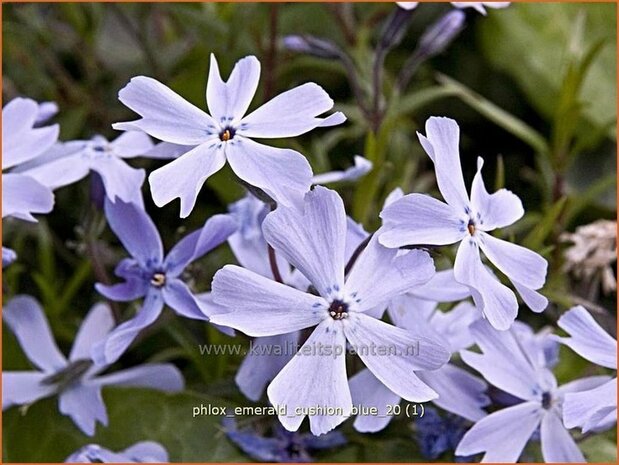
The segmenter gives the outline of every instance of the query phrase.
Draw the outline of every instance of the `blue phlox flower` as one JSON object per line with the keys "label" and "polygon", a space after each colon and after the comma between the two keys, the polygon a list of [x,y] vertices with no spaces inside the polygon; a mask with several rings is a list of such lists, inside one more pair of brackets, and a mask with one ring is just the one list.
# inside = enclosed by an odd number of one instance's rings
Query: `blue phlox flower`
{"label": "blue phlox flower", "polygon": [[141,188],[145,178],[145,170],[132,167],[124,160],[146,155],[155,146],[149,136],[139,131],[129,131],[122,134],[113,141],[109,141],[102,136],[97,135],[89,140],[79,140],[56,144],[53,148],[33,162],[22,167],[20,171],[24,174],[32,177],[44,185],[54,190],[61,187],[74,183],[86,177],[92,170],[100,176],[104,186],[107,197],[113,202],[117,199],[127,202],[142,204]]}
{"label": "blue phlox flower", "polygon": [[[617,369],[617,342],[601,327],[584,307],[577,305],[562,315],[558,322],[559,327],[566,331],[570,337],[564,338],[557,338],[557,340],[569,347],[582,357],[598,365],[615,370]],[[617,422],[617,377],[591,390],[567,394],[563,405],[564,423],[567,428],[580,427],[584,433],[589,431],[606,429]]]}
{"label": "blue phlox flower", "polygon": [[[418,332],[442,341],[452,354],[475,343],[467,325],[478,318],[478,313],[474,306],[467,302],[462,302],[448,312],[442,312],[437,307],[437,302],[415,297],[411,291],[409,293],[393,298],[389,305],[388,312],[393,323],[402,329],[414,329]],[[421,380],[437,392],[438,398],[431,400],[434,404],[447,411],[474,422],[487,415],[483,408],[490,403],[486,393],[487,385],[482,379],[449,362],[435,371],[420,371],[416,373]],[[389,389],[367,370],[362,370],[350,379],[353,404],[376,408],[379,415],[358,415],[353,425],[355,429],[361,432],[377,432],[386,427],[394,417],[387,413],[388,407],[399,403],[401,398]],[[451,282],[455,283],[452,288],[457,294],[460,285],[453,280],[451,269],[438,273],[426,284],[412,289],[424,288],[431,291],[426,297],[432,294],[436,296],[434,286],[444,282],[444,289],[449,289]]]}
{"label": "blue phlox flower", "polygon": [[69,456],[65,461],[67,463],[165,463],[169,462],[169,457],[167,451],[161,444],[151,441],[141,441],[123,450],[116,452],[110,450],[97,444],[89,444],[81,448]]}
{"label": "blue phlox flower", "polygon": [[234,419],[227,418],[223,421],[227,437],[253,459],[264,462],[293,463],[305,463],[314,461],[311,454],[314,451],[339,447],[348,443],[345,437],[340,431],[332,431],[319,437],[307,433],[289,432],[277,424],[272,427],[272,435],[268,436],[263,435],[251,427],[238,428]]}
{"label": "blue phlox flower", "polygon": [[134,77],[119,93],[120,101],[141,116],[139,120],[115,124],[114,128],[124,130],[141,130],[165,142],[187,146],[188,150],[170,163],[154,171],[148,176],[155,205],[162,206],[180,197],[180,217],[187,217],[193,209],[198,194],[206,179],[222,168],[227,161],[237,176],[247,183],[263,190],[277,202],[289,206],[302,203],[303,196],[311,186],[312,169],[304,156],[293,150],[272,147],[255,142],[253,138],[270,138],[295,137],[318,127],[337,125],[345,121],[344,114],[337,112],[325,118],[317,117],[333,108],[333,101],[321,87],[313,83],[307,83],[280,94],[250,113],[246,114],[257,88],[260,74],[260,62],[253,56],[246,57],[237,62],[226,83],[222,80],[216,58],[212,54],[206,94],[210,115],[196,107],[156,80],[143,76]]}
{"label": "blue phlox flower", "polygon": [[459,157],[459,127],[455,121],[447,118],[430,117],[426,124],[427,137],[418,133],[421,144],[434,163],[438,186],[446,203],[423,194],[409,194],[387,206],[382,212],[383,226],[380,235],[380,243],[388,247],[399,247],[413,244],[446,245],[460,242],[454,266],[454,274],[457,281],[469,287],[476,305],[495,328],[504,330],[510,327],[518,312],[518,303],[514,292],[498,280],[483,264],[479,249],[504,274],[508,277],[523,300],[534,312],[542,312],[549,301],[537,291],[545,284],[547,261],[536,253],[526,248],[494,237],[487,232],[512,224],[523,216],[524,210],[520,199],[507,189],[501,189],[491,195],[487,192],[481,174],[483,160],[478,157],[477,172],[472,184],[470,199],[465,189]]}
{"label": "blue phlox flower", "polygon": [[49,213],[52,209],[54,202],[54,196],[51,190],[32,177],[18,172],[19,166],[38,158],[47,150],[55,144],[58,138],[59,128],[58,124],[42,127],[36,127],[36,123],[40,120],[40,106],[33,100],[25,98],[15,98],[2,108],[2,217],[13,217],[28,221],[36,222],[33,214]]}
{"label": "blue phlox flower", "polygon": [[516,327],[506,331],[496,331],[486,320],[479,320],[469,326],[482,353],[460,351],[463,361],[482,374],[489,383],[523,401],[515,405],[498,410],[481,419],[466,433],[456,449],[456,455],[468,456],[484,452],[482,462],[516,462],[526,445],[539,429],[542,454],[546,462],[585,462],[584,458],[573,438],[563,424],[563,405],[566,394],[590,389],[606,383],[610,378],[606,376],[596,376],[584,378],[559,386],[552,372],[544,366],[546,362],[543,353],[531,357],[531,350],[527,347],[528,341]]}
{"label": "blue phlox flower", "polygon": [[199,229],[187,235],[181,240],[164,256],[162,241],[154,223],[145,211],[137,205],[119,200],[113,203],[107,200],[105,204],[105,212],[109,225],[131,256],[120,261],[115,270],[115,274],[126,281],[110,286],[97,283],[96,290],[110,300],[128,302],[144,297],[143,304],[134,317],[122,323],[94,348],[93,357],[97,364],[111,363],[119,358],[141,330],[152,324],[157,318],[166,304],[181,316],[194,319],[208,320],[207,303],[198,304],[187,284],[181,279],[183,271],[192,262],[200,258],[226,240],[237,229],[237,224],[229,215],[223,214],[213,216]]}
{"label": "blue phlox flower", "polygon": [[[381,356],[366,350],[357,351],[362,360],[375,375],[393,391],[410,401],[425,401],[436,397],[436,393],[417,378],[415,371],[440,368],[450,356],[440,343],[430,338],[386,324],[366,313],[417,284],[428,281],[434,273],[433,262],[426,252],[416,250],[400,252],[380,246],[375,238],[369,241],[345,279],[345,245],[347,234],[347,220],[342,200],[336,192],[319,186],[306,195],[303,211],[281,206],[267,216],[262,227],[267,242],[310,281],[318,295],[303,292],[233,265],[227,265],[216,273],[212,287],[215,302],[230,309],[230,313],[214,315],[211,321],[235,328],[251,336],[273,336],[316,326],[296,357],[291,360],[269,385],[267,393],[272,405],[286,406],[288,413],[279,417],[285,428],[292,431],[297,430],[308,412],[312,434],[324,434],[349,417],[352,405],[345,364],[346,341],[358,348],[367,348],[368,344],[391,349],[391,356]],[[422,346],[420,356],[393,355],[394,351],[405,355],[413,344]],[[306,409],[317,407],[336,409],[329,414],[325,409],[314,414]]]}
{"label": "blue phlox flower", "polygon": [[90,436],[94,435],[97,421],[107,426],[108,418],[101,391],[107,385],[145,387],[172,392],[184,389],[184,380],[178,369],[173,364],[148,364],[108,374],[100,374],[108,365],[95,366],[90,356],[92,346],[105,338],[115,325],[109,305],[99,303],[92,307],[78,331],[68,359],[61,353],[54,340],[44,313],[36,300],[29,296],[22,295],[14,298],[3,308],[3,319],[14,334],[26,355],[39,371],[2,371],[2,410],[12,406],[30,404],[42,398],[58,395],[60,412],[70,417],[83,432]]}
{"label": "blue phlox flower", "polygon": [[[258,401],[268,385],[290,360],[294,355],[299,342],[299,331],[290,333],[256,338],[251,342],[251,349],[241,364],[234,378],[242,393],[251,400]],[[270,279],[274,279],[268,256],[268,245],[262,231],[262,224],[270,209],[265,203],[250,194],[231,205],[229,209],[238,222],[238,230],[228,238],[228,242],[237,260],[243,267]],[[311,283],[299,270],[294,270],[281,254],[275,254],[276,261],[283,283],[306,292]],[[348,218],[345,257],[347,262],[357,247],[368,235],[359,224]]]}

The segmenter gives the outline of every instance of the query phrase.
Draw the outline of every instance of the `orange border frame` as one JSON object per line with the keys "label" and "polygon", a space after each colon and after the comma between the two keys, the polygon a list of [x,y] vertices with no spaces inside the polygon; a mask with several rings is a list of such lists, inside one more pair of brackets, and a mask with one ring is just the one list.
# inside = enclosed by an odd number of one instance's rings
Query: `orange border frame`
{"label": "orange border frame", "polygon": [[[286,0],[272,0],[268,1],[262,0],[235,0],[231,1],[213,0],[198,1],[194,0],[136,0],[132,1],[122,0],[98,0],[94,1],[84,0],[73,0],[65,2],[60,0],[0,0],[0,53],[2,49],[2,18],[3,10],[1,6],[6,3],[393,3],[393,0],[376,0],[372,1],[362,0],[295,0],[291,2]],[[617,21],[619,24],[619,0],[560,0],[552,3],[614,3],[618,5],[616,12]],[[449,0],[419,0],[423,3],[448,3]],[[2,413],[0,410],[0,450],[3,442],[2,429]],[[0,370],[2,367],[2,332],[0,328]],[[515,3],[547,3],[534,0],[515,0]],[[204,462],[209,464],[222,465],[238,462]],[[0,78],[0,105],[3,106],[2,97],[2,81]],[[616,69],[619,88],[619,60],[616,61]],[[389,462],[366,462],[370,465],[383,464],[392,464]],[[0,318],[2,313],[3,296],[0,295]],[[616,42],[619,50],[619,31],[616,31]],[[0,75],[2,75],[3,65],[0,59]],[[352,465],[356,463],[345,462],[338,465]],[[170,462],[184,464],[201,462]],[[2,233],[2,223],[0,219],[0,236]],[[2,391],[2,384],[0,379],[0,395]],[[619,442],[617,442],[617,451],[619,456]],[[619,155],[619,139],[617,145],[617,151]],[[619,274],[617,275],[617,283],[619,288]],[[0,117],[0,131],[3,125]],[[619,119],[616,124],[619,133]],[[619,222],[616,229],[619,236]],[[2,271],[0,267],[0,281],[2,277]],[[2,458],[0,455],[0,464],[4,463]],[[616,172],[619,178],[619,165]],[[616,329],[619,334],[619,321]],[[619,97],[617,97],[617,105],[619,108]],[[471,463],[463,463],[467,465],[474,465]],[[618,202],[619,196],[616,192]],[[424,463],[422,462],[410,462],[414,463]],[[0,201],[2,196],[0,191]],[[619,311],[619,304],[617,305]]]}

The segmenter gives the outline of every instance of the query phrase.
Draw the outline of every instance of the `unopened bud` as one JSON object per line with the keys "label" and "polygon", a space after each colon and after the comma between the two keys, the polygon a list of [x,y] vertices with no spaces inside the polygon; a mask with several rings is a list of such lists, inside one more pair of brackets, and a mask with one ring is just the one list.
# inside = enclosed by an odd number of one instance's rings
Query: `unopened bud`
{"label": "unopened bud", "polygon": [[412,15],[412,10],[409,10],[401,8],[396,8],[387,20],[381,34],[378,46],[378,50],[388,50],[398,45],[402,40],[406,31],[407,31]]}
{"label": "unopened bud", "polygon": [[462,11],[456,10],[452,10],[441,18],[427,29],[421,37],[419,41],[416,53],[426,58],[434,56],[442,52],[454,39],[462,30],[464,26],[466,16]]}
{"label": "unopened bud", "polygon": [[341,50],[332,42],[309,35],[292,35],[284,37],[283,42],[284,47],[289,50],[314,56],[327,59],[337,59],[341,57]]}

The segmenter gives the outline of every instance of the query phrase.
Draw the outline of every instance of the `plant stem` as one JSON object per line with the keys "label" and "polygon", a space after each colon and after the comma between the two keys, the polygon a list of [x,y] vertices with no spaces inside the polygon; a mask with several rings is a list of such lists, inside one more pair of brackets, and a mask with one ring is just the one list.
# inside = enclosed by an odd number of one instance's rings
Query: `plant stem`
{"label": "plant stem", "polygon": [[345,277],[349,274],[352,268],[360,255],[365,249],[369,243],[373,236],[373,233],[372,233],[360,243],[354,251],[345,267]]}
{"label": "plant stem", "polygon": [[272,246],[268,243],[268,252],[269,262],[274,279],[279,283],[283,284],[283,280],[280,272],[278,267],[276,258],[275,251]]}

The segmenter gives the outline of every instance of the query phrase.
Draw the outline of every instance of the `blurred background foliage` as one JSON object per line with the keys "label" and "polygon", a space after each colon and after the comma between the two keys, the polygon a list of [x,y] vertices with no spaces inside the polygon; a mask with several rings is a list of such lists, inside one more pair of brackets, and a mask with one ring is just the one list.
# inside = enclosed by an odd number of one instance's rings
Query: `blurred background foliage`
{"label": "blurred background foliage", "polygon": [[[601,218],[616,219],[616,4],[514,4],[506,10],[490,11],[487,18],[467,9],[466,27],[447,50],[423,63],[404,90],[396,90],[398,74],[426,28],[451,8],[448,4],[424,4],[413,12],[409,31],[385,58],[379,94],[374,91],[375,52],[383,26],[397,7],[391,3],[328,4],[180,3],[170,4],[62,3],[54,4],[3,4],[3,102],[21,95],[58,104],[62,141],[100,134],[114,139],[111,123],[135,117],[117,99],[117,92],[134,75],[148,75],[160,80],[203,109],[209,54],[215,53],[225,76],[239,58],[252,53],[263,63],[261,85],[252,106],[300,83],[313,80],[325,88],[350,119],[346,125],[275,143],[296,148],[308,157],[316,173],[349,167],[355,153],[372,159],[375,169],[358,184],[337,186],[353,216],[372,231],[379,224],[377,215],[387,194],[395,187],[437,195],[432,166],[414,134],[431,114],[456,118],[462,130],[461,150],[465,179],[472,180],[477,156],[484,156],[487,185],[510,188],[523,199],[527,213],[521,221],[501,233],[544,254],[550,261],[549,279],[544,291],[553,303],[541,317],[522,309],[520,317],[536,327],[554,323],[563,310],[577,302],[587,304],[614,335],[616,294],[605,295],[564,273],[562,233]],[[191,418],[191,407],[202,402],[217,405],[248,405],[232,382],[240,356],[201,356],[196,344],[237,342],[206,325],[178,319],[168,313],[144,333],[117,365],[130,366],[146,361],[174,361],[186,374],[188,392],[174,396],[138,390],[107,389],[104,394],[110,415],[110,428],[99,428],[95,440],[83,436],[57,409],[53,398],[22,409],[13,408],[3,415],[3,456],[5,461],[58,461],[90,441],[118,450],[141,439],[157,440],[166,446],[173,461],[244,461],[248,458],[225,439],[217,417]],[[103,271],[107,276],[124,252],[91,205],[89,180],[57,191],[55,210],[35,225],[4,221],[3,243],[18,252],[20,259],[3,273],[3,301],[18,293],[32,294],[42,302],[61,348],[67,350],[87,309],[100,298],[92,287]],[[180,221],[176,202],[157,210],[144,187],[146,202],[168,248],[187,231],[197,228],[213,213],[226,211],[228,203],[243,196],[243,190],[229,170],[223,170],[208,181],[190,218]],[[423,461],[412,437],[414,422],[401,417],[380,434],[360,435],[344,424],[350,445],[316,457],[331,461]],[[310,34],[333,42],[348,54],[362,99],[377,103],[378,121],[361,112],[342,62],[286,51],[281,39],[288,34]],[[213,252],[192,269],[193,289],[205,292],[216,269],[234,260],[226,245]],[[615,430],[580,442],[590,461],[616,461]],[[600,371],[564,348],[557,372],[560,382]],[[28,370],[29,364],[6,326],[3,339],[3,368]],[[133,165],[152,171],[163,163],[142,159]],[[444,250],[438,266],[448,262],[451,251]],[[533,448],[527,457],[534,460],[540,453]],[[123,306],[128,316],[136,305]]]}

